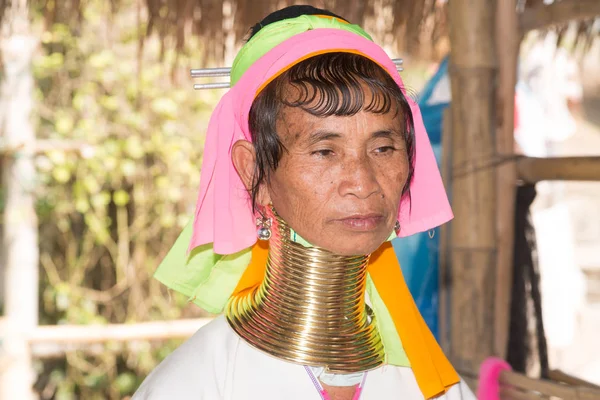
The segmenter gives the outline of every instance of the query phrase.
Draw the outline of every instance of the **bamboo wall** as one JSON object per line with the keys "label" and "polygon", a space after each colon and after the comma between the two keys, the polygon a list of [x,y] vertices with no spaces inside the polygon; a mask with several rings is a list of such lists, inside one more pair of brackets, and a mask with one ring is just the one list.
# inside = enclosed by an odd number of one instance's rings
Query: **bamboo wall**
{"label": "bamboo wall", "polygon": [[517,0],[498,0],[492,3],[484,0],[466,0],[448,3],[451,45],[450,70],[452,103],[443,144],[451,148],[444,161],[446,181],[451,187],[455,219],[445,231],[442,267],[442,281],[448,286],[443,289],[449,303],[443,305],[450,315],[449,320],[441,320],[441,329],[448,334],[444,346],[456,367],[464,376],[476,376],[480,363],[487,357],[493,355],[505,358],[508,340],[510,295],[512,280],[513,225],[516,187],[518,180],[532,183],[542,180],[600,180],[600,157],[542,159],[514,156],[514,90],[516,82],[517,59],[521,40],[526,30],[546,27],[554,22],[563,22],[600,15],[600,2],[583,0],[562,1],[548,6],[538,4],[522,13],[517,13]]}

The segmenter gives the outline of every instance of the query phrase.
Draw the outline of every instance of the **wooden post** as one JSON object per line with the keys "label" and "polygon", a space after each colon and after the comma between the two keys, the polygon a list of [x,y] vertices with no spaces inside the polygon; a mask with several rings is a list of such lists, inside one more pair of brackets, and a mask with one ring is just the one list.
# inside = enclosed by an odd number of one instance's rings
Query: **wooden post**
{"label": "wooden post", "polygon": [[[508,339],[510,326],[510,314],[514,243],[514,219],[515,211],[517,175],[515,162],[501,163],[497,169],[497,194],[496,217],[497,241],[495,310],[494,329],[495,335],[494,354],[504,358],[507,352]],[[515,88],[517,81],[517,66],[519,50],[521,40],[518,22],[517,7],[517,0],[501,0],[496,2],[496,40],[495,44],[498,64],[496,145],[496,156],[501,159],[508,159],[514,152],[514,122]]]}
{"label": "wooden post", "polygon": [[38,230],[34,202],[33,184],[35,176],[32,148],[36,142],[31,117],[34,84],[31,67],[32,56],[37,42],[31,35],[28,10],[29,5],[26,0],[13,0],[7,9],[2,26],[2,44],[1,48],[4,71],[0,97],[2,114],[1,127],[7,147],[22,147],[21,151],[3,155],[3,166],[4,213],[3,222],[3,253],[5,257],[5,288],[4,292],[5,328],[2,332],[0,354],[3,358],[0,373],[0,399],[12,399],[27,400],[35,398],[32,388],[35,378],[26,335],[36,327],[38,320]]}
{"label": "wooden post", "polygon": [[[497,251],[496,213],[497,197],[496,172],[494,168],[484,166],[484,161],[493,159],[496,151],[495,132],[495,95],[496,61],[494,35],[494,7],[486,0],[449,1],[448,6],[450,22],[451,58],[450,71],[452,95],[452,160],[453,164],[452,199],[455,218],[450,227],[451,241],[449,251],[451,288],[450,347],[449,355],[458,371],[475,375],[482,360],[494,352],[495,287]],[[466,170],[467,174],[457,173]]]}
{"label": "wooden post", "polygon": [[[440,226],[439,265],[439,323],[439,332],[440,344],[445,353],[450,351],[450,333],[449,320],[451,285],[448,250],[450,237],[448,224]],[[451,109],[446,109],[443,114],[442,135],[442,140],[441,173],[443,181],[447,189],[451,188],[452,182],[452,130]]]}

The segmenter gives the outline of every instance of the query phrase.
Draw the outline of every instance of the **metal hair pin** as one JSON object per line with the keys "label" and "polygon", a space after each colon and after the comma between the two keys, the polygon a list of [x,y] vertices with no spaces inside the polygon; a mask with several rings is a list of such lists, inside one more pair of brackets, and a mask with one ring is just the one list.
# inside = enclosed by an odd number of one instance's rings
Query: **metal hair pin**
{"label": "metal hair pin", "polygon": [[[227,67],[221,67],[217,68],[211,68],[191,69],[191,78],[203,78],[226,77],[230,77],[231,68]],[[222,89],[230,87],[230,82],[212,82],[210,83],[194,84],[194,90],[217,89]],[[399,72],[403,71],[403,59],[397,58],[392,60],[396,67]]]}

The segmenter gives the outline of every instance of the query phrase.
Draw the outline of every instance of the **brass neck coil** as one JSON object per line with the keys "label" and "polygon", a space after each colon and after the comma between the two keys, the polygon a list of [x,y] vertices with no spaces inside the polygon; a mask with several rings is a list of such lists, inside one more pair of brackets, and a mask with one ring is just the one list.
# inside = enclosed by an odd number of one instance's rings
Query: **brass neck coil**
{"label": "brass neck coil", "polygon": [[384,362],[384,348],[372,314],[365,303],[366,273],[369,256],[339,256],[320,248],[303,246],[290,240],[290,227],[273,211],[269,211],[272,221],[272,234],[264,281],[255,289],[232,297],[226,308],[226,318],[238,335],[250,345],[275,357],[303,365],[325,367],[330,373],[351,373],[374,369]]}

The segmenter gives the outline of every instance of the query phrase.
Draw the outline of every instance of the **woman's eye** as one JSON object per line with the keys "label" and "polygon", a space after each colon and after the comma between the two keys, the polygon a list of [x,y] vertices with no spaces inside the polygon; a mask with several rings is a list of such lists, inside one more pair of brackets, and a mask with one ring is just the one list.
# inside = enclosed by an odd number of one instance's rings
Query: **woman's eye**
{"label": "woman's eye", "polygon": [[376,149],[375,148],[375,152],[380,154],[385,153],[390,153],[397,149],[393,148],[395,147],[389,146],[383,146],[385,147],[380,147]]}
{"label": "woman's eye", "polygon": [[317,150],[312,152],[311,155],[315,155],[323,157],[329,156],[333,154],[333,151],[328,149],[324,149],[320,150]]}

